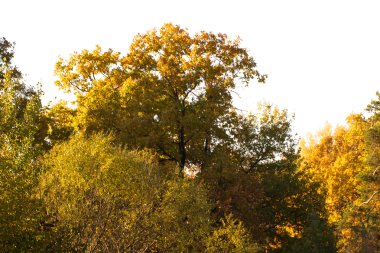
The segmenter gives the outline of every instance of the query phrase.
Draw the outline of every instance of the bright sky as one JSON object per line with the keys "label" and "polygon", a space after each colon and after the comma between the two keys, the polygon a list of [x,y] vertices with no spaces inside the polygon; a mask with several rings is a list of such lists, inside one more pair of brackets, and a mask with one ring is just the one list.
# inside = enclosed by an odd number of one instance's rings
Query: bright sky
{"label": "bright sky", "polygon": [[380,2],[365,0],[323,0],[314,1],[298,0],[225,1],[197,0],[186,1],[174,0],[155,1],[141,0],[137,1],[117,0],[67,0],[63,1],[45,0],[5,0],[1,2],[0,27],[0,35],[16,43],[16,53],[15,62],[27,77],[28,84],[42,82],[45,93],[45,102],[60,96],[54,85],[54,65],[60,55],[66,59],[72,52],[84,49],[93,49],[97,43],[105,49],[110,48],[125,53],[134,35],[169,22],[188,28],[191,33],[202,30],[227,33],[230,37],[239,36],[243,39],[243,47],[247,47],[256,60],[260,71],[269,75],[266,85],[260,85],[253,81],[251,86],[240,91],[240,97],[235,101],[238,107],[245,110],[254,110],[258,101],[266,101],[287,109],[296,116],[294,127],[301,137],[310,131],[314,132],[323,127],[326,121],[336,124],[343,124],[346,116],[353,112],[361,112],[380,89]]}

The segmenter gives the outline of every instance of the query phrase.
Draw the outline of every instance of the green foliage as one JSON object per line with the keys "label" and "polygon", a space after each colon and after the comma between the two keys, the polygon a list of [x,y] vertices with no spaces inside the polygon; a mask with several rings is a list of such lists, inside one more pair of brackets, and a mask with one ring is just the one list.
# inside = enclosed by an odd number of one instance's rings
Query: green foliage
{"label": "green foliage", "polygon": [[39,195],[46,207],[46,216],[44,222],[48,235],[52,238],[48,248],[54,251],[83,251],[102,252],[106,251],[139,252],[146,250],[156,252],[184,252],[191,249],[198,251],[203,248],[202,239],[208,235],[210,224],[210,205],[207,200],[206,192],[201,185],[193,181],[181,180],[174,176],[174,171],[158,165],[152,153],[147,151],[129,151],[113,145],[113,139],[109,136],[99,134],[86,138],[79,135],[73,137],[70,141],[58,144],[44,157],[43,164],[46,171],[41,177],[39,188]]}
{"label": "green foliage", "polygon": [[46,135],[46,121],[43,115],[44,110],[41,104],[41,91],[26,87],[22,80],[20,72],[11,63],[13,55],[13,45],[4,39],[0,39],[0,74],[0,167],[0,248],[8,252],[32,250],[38,243],[38,211],[40,207],[39,202],[34,199],[32,195],[32,190],[36,186],[38,178],[39,170],[36,164],[36,159],[46,146],[44,139]]}
{"label": "green foliage", "polygon": [[12,65],[12,60],[14,56],[14,43],[9,42],[6,38],[2,37],[1,39],[0,37],[0,89],[2,89],[6,78],[7,78],[13,81],[17,81],[21,79],[22,75],[22,73],[18,70],[16,66]]}
{"label": "green foliage", "polygon": [[297,141],[292,134],[291,123],[292,119],[290,119],[286,110],[281,110],[268,104],[263,104],[259,107],[259,111],[255,115],[251,114],[246,117],[241,117],[235,124],[235,130],[233,133],[235,149],[242,163],[243,170],[247,172],[265,172],[272,173],[273,171],[288,170],[292,168],[288,167],[298,158],[298,154],[296,150]]}
{"label": "green foliage", "polygon": [[[242,116],[233,105],[231,96],[238,84],[248,84],[253,78],[264,83],[266,76],[257,71],[256,63],[238,39],[232,40],[225,35],[203,32],[192,34],[177,25],[167,24],[136,36],[125,56],[112,50],[103,51],[98,45],[94,51],[75,52],[69,59],[59,59],[56,65],[57,85],[67,92],[74,92],[77,99],[72,109],[63,101],[46,110],[41,105],[41,90],[25,87],[20,70],[11,64],[15,46],[4,38],[0,39],[0,247],[5,252],[258,252],[337,252],[358,252],[379,252],[379,235],[380,97],[367,106],[371,116],[353,115],[347,118],[348,126],[325,130],[322,134],[303,143],[299,153],[297,137],[292,132],[292,119],[285,110],[266,104],[261,105],[257,112]],[[196,168],[194,176],[186,173],[189,167]]]}
{"label": "green foliage", "polygon": [[369,118],[365,120],[365,127],[362,131],[360,142],[363,147],[364,151],[360,153],[364,165],[362,168],[354,177],[357,182],[355,189],[357,193],[356,199],[343,209],[343,218],[339,223],[339,228],[341,235],[339,245],[341,252],[349,251],[352,252],[378,252],[380,249],[380,202],[378,197],[380,186],[380,178],[378,173],[379,157],[379,124],[378,107],[379,101],[372,101],[367,110],[372,113]]}
{"label": "green foliage", "polygon": [[75,127],[74,118],[76,114],[76,110],[68,107],[66,102],[60,101],[46,111],[46,116],[48,124],[48,138],[50,146],[53,146],[61,141],[68,140],[71,134],[73,134]]}
{"label": "green foliage", "polygon": [[221,226],[215,229],[212,233],[207,239],[206,244],[206,248],[205,252],[211,252],[209,253],[220,252],[233,252],[240,253],[247,252],[251,253],[258,252],[258,247],[251,240],[249,235],[243,225],[242,222],[236,219],[230,214],[223,219],[221,219]]}
{"label": "green foliage", "polygon": [[67,61],[60,59],[56,66],[56,72],[59,78],[56,84],[63,89],[76,92],[78,100],[78,116],[79,126],[86,131],[116,131],[120,141],[133,147],[153,147],[164,157],[178,162],[181,176],[187,161],[200,162],[198,154],[200,150],[209,150],[212,140],[218,134],[220,123],[224,118],[225,112],[232,108],[232,92],[238,82],[248,83],[253,77],[263,82],[266,78],[256,70],[256,64],[245,48],[241,48],[239,39],[231,40],[224,34],[201,32],[191,36],[186,30],[171,24],[165,24],[161,29],[148,31],[147,33],[136,36],[127,54],[123,57],[111,50],[104,52],[98,47],[92,52],[85,50],[70,57]]}
{"label": "green foliage", "polygon": [[44,166],[46,171],[41,178],[39,188],[40,196],[46,207],[46,217],[45,224],[49,224],[56,240],[50,247],[56,251],[66,250],[73,251],[135,251],[148,246],[152,242],[149,238],[153,224],[146,219],[156,208],[159,195],[161,194],[164,176],[158,168],[151,154],[145,151],[129,151],[113,146],[111,136],[95,135],[88,140],[81,136],[75,136],[68,142],[56,145],[44,158]]}
{"label": "green foliage", "polygon": [[161,234],[160,234],[158,243],[164,252],[200,252],[203,248],[203,240],[207,237],[211,230],[210,212],[211,206],[208,200],[207,193],[202,184],[192,180],[187,180],[178,179],[167,182],[167,189],[163,196],[162,202],[156,217],[156,224]]}
{"label": "green foliage", "polygon": [[[258,243],[268,250],[275,251],[290,251],[292,247],[308,240],[323,248],[318,242],[332,236],[331,230],[326,223],[325,209],[320,204],[320,199],[314,186],[297,171],[299,155],[296,148],[297,141],[291,132],[291,120],[286,111],[282,111],[265,103],[255,115],[242,116],[236,115],[230,131],[230,137],[222,141],[215,148],[207,167],[202,172],[202,176],[209,185],[211,194],[217,204],[215,214],[220,218],[229,213],[233,213],[237,218],[243,222],[254,241]],[[310,215],[317,214],[320,223],[324,230],[314,237],[305,230],[311,226]],[[335,243],[331,243],[332,249]]]}
{"label": "green foliage", "polygon": [[357,179],[360,183],[358,190],[360,195],[355,203],[349,208],[347,208],[344,218],[340,225],[342,230],[344,230],[349,239],[348,243],[342,245],[342,248],[354,252],[380,252],[380,206],[380,175],[379,171],[380,161],[380,113],[379,109],[380,99],[380,93],[376,92],[377,100],[374,100],[368,105],[367,110],[370,114],[368,120],[368,126],[365,132],[363,140],[365,144],[366,154],[366,168],[357,175]]}
{"label": "green foliage", "polygon": [[286,244],[281,250],[283,252],[299,252],[322,253],[332,253],[337,252],[335,239],[332,228],[328,224],[326,220],[322,217],[320,213],[314,213],[310,212],[307,217],[306,223],[303,228],[302,235],[300,238],[296,237],[291,240],[291,243]]}

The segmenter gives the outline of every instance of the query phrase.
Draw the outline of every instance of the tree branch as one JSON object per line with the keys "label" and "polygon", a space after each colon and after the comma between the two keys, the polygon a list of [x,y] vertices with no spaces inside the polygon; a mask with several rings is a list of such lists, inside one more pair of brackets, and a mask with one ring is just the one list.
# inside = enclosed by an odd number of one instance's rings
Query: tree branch
{"label": "tree branch", "polygon": [[168,153],[167,153],[163,147],[159,145],[158,148],[162,153],[163,154],[169,157],[171,161],[172,160],[178,162],[179,162],[178,159],[177,159]]}
{"label": "tree branch", "polygon": [[359,205],[359,207],[365,204],[367,204],[372,200],[374,196],[380,192],[380,190],[375,190],[377,191],[373,192],[369,199],[363,202]]}
{"label": "tree branch", "polygon": [[376,167],[372,174],[373,178],[375,176],[380,167],[379,165],[378,167]]}

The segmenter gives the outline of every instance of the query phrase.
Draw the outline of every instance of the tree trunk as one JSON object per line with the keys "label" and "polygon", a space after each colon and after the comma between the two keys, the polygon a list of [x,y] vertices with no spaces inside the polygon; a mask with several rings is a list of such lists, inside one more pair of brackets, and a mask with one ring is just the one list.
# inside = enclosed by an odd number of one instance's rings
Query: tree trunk
{"label": "tree trunk", "polygon": [[185,127],[181,126],[179,132],[179,140],[178,144],[179,158],[179,177],[184,177],[183,171],[186,163],[186,156],[185,137],[185,133],[184,128]]}

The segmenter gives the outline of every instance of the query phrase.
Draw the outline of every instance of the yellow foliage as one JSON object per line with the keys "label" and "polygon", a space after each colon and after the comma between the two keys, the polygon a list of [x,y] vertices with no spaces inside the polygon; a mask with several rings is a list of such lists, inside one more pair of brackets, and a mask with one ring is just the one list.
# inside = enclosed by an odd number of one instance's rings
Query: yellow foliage
{"label": "yellow foliage", "polygon": [[367,131],[371,124],[361,115],[350,115],[347,119],[347,126],[337,127],[333,132],[329,126],[317,138],[313,138],[302,142],[302,153],[303,161],[301,165],[301,170],[310,176],[313,181],[320,184],[320,193],[325,193],[325,204],[328,211],[328,221],[334,226],[340,228],[337,230],[338,240],[338,246],[342,252],[356,252],[352,247],[352,241],[354,237],[357,240],[363,236],[352,229],[366,223],[360,212],[360,208],[362,189],[366,187],[362,177],[370,168],[367,161],[367,151],[365,139]]}
{"label": "yellow foliage", "polygon": [[251,253],[258,252],[258,246],[252,242],[248,234],[241,221],[235,218],[230,214],[221,220],[222,226],[215,229],[211,235],[207,238],[206,245],[206,252],[215,253],[221,252],[242,253]]}
{"label": "yellow foliage", "polygon": [[332,132],[331,127],[327,126],[318,136],[303,142],[301,147],[303,159],[301,169],[311,176],[312,180],[319,182],[322,186],[320,190],[326,193],[326,205],[329,212],[329,222],[335,224],[342,218],[342,212],[347,204],[353,203],[359,197],[357,175],[366,169],[365,157],[366,155],[364,136],[367,124],[361,115],[352,115],[347,118],[348,127],[338,127]]}

